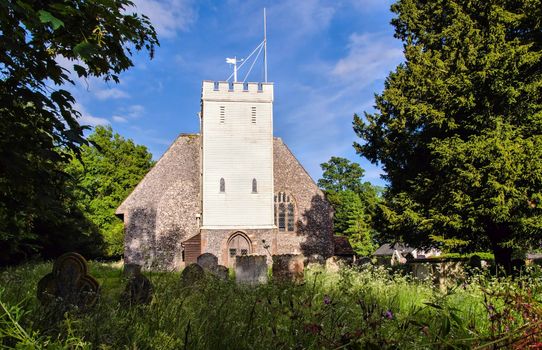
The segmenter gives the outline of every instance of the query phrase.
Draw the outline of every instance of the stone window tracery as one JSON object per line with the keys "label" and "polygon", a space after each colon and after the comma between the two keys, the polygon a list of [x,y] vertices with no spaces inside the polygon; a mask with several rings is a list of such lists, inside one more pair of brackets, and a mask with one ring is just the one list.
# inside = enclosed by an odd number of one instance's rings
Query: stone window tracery
{"label": "stone window tracery", "polygon": [[295,204],[292,197],[284,192],[278,192],[274,197],[275,204],[274,207],[274,223],[278,226],[279,232],[291,232],[295,231]]}

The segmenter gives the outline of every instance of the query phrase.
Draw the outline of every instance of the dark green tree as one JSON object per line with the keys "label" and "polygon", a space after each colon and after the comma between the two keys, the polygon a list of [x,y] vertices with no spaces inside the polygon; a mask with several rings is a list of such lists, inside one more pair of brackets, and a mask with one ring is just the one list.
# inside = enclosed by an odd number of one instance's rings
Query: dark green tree
{"label": "dark green tree", "polygon": [[334,233],[338,235],[346,236],[354,249],[357,253],[363,256],[369,256],[374,250],[373,235],[373,231],[371,227],[371,218],[367,213],[359,195],[351,190],[345,190],[343,191],[327,193],[327,198],[335,210],[334,215]]}
{"label": "dark green tree", "polygon": [[323,171],[322,178],[318,180],[318,186],[327,192],[337,192],[349,190],[359,194],[363,191],[363,186],[362,179],[365,172],[358,163],[352,162],[345,158],[332,156],[328,162],[323,163],[320,165]]}
{"label": "dark green tree", "polygon": [[118,81],[118,74],[132,66],[131,52],[147,49],[152,57],[157,40],[155,31],[146,17],[134,13],[129,0],[61,0],[43,1],[21,0],[6,0],[0,2],[0,127],[0,255],[4,258],[44,246],[39,229],[46,220],[64,216],[64,199],[55,183],[62,182],[59,163],[67,162],[73,154],[78,154],[78,148],[86,142],[83,135],[83,127],[76,121],[80,114],[75,110],[73,96],[62,87],[70,83],[70,71],[62,68],[58,62],[61,58],[72,62],[73,70],[81,77],[97,77],[107,80]]}
{"label": "dark green tree", "polygon": [[510,270],[510,261],[513,248],[540,245],[542,229],[542,2],[538,0],[499,0],[493,1],[471,0],[400,0],[391,7],[396,16],[392,21],[396,37],[404,42],[405,63],[400,65],[387,77],[383,93],[376,96],[376,113],[354,118],[354,130],[366,143],[354,145],[358,152],[372,161],[383,165],[389,185],[385,197],[387,206],[383,210],[388,232],[396,239],[403,239],[414,245],[439,243],[454,249],[493,249],[497,263]]}
{"label": "dark green tree", "polygon": [[373,219],[378,207],[379,200],[379,191],[377,187],[368,182],[363,182],[364,171],[359,164],[340,157],[331,157],[328,162],[321,164],[323,172],[323,178],[318,180],[318,185],[325,191],[327,198],[330,202],[335,210],[334,219],[334,230],[335,234],[347,236],[351,244],[358,254],[366,256],[371,254],[374,250],[374,246],[373,239],[377,234],[373,227]]}
{"label": "dark green tree", "polygon": [[115,210],[141,180],[154,164],[152,157],[145,146],[137,145],[130,139],[126,140],[117,133],[113,133],[112,128],[98,126],[88,138],[91,144],[82,146],[80,159],[74,158],[66,168],[66,172],[72,176],[78,185],[74,192],[80,209],[91,222],[98,227],[106,244],[106,253],[110,256],[117,256],[123,253],[123,222],[115,216]]}

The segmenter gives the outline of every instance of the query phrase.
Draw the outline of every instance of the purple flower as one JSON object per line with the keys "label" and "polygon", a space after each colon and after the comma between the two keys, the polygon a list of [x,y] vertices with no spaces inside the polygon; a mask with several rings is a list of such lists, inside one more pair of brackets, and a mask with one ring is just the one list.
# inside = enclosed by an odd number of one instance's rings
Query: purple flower
{"label": "purple flower", "polygon": [[332,304],[331,303],[331,298],[327,295],[325,295],[323,299],[323,303],[326,305]]}
{"label": "purple flower", "polygon": [[383,313],[383,316],[388,319],[390,320],[393,319],[394,316],[392,311],[391,310],[387,310],[387,311]]}

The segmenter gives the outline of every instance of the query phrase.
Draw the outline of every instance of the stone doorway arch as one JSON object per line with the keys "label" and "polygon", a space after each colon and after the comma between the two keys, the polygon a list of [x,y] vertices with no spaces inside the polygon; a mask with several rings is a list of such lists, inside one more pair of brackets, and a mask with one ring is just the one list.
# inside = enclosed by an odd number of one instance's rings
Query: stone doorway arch
{"label": "stone doorway arch", "polygon": [[236,256],[249,255],[252,253],[252,245],[250,240],[248,236],[243,232],[239,231],[232,234],[228,240],[227,244],[228,262],[228,266],[233,267],[235,264]]}

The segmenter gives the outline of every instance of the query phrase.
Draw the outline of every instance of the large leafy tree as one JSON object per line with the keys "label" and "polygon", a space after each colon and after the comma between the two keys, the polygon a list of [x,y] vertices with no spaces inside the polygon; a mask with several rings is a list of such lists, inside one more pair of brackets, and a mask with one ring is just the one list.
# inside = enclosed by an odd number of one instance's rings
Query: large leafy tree
{"label": "large leafy tree", "polygon": [[59,163],[68,161],[81,145],[86,144],[72,96],[64,87],[71,82],[70,71],[60,66],[59,60],[70,62],[74,72],[80,77],[87,78],[93,76],[108,80],[118,81],[118,74],[132,66],[131,55],[133,51],[148,50],[152,56],[158,43],[155,31],[146,17],[133,13],[132,3],[127,0],[58,0],[44,1],[22,0],[6,0],[0,2],[0,126],[0,253],[3,257],[35,247],[43,247],[40,237],[40,223],[67,213],[63,212],[63,197],[59,193],[60,186],[51,185],[63,181]]}
{"label": "large leafy tree", "polygon": [[329,201],[334,209],[334,230],[335,234],[347,236],[356,253],[367,256],[374,251],[373,237],[377,234],[373,227],[373,219],[378,207],[379,199],[378,188],[367,182],[362,182],[365,171],[360,165],[345,158],[337,157],[331,157],[329,161],[321,164],[323,176],[318,182],[319,186],[324,190]]}
{"label": "large leafy tree", "polygon": [[153,165],[152,156],[145,146],[137,145],[130,139],[126,140],[117,133],[113,133],[111,127],[98,126],[88,138],[91,144],[82,146],[80,160],[74,158],[66,168],[66,172],[71,175],[78,185],[75,190],[75,194],[79,208],[92,223],[98,227],[106,244],[106,253],[111,256],[121,255],[123,251],[123,222],[115,216],[115,210],[141,180]]}
{"label": "large leafy tree", "polygon": [[355,146],[359,154],[382,164],[390,185],[385,195],[387,206],[384,211],[388,231],[394,237],[415,244],[441,244],[456,249],[490,248],[494,251],[497,262],[509,270],[513,247],[526,247],[541,243],[542,226],[542,2],[538,0],[401,0],[392,6],[396,37],[404,42],[405,63],[400,65],[388,76],[383,93],[376,96],[376,113],[354,118],[354,129],[365,142]]}

